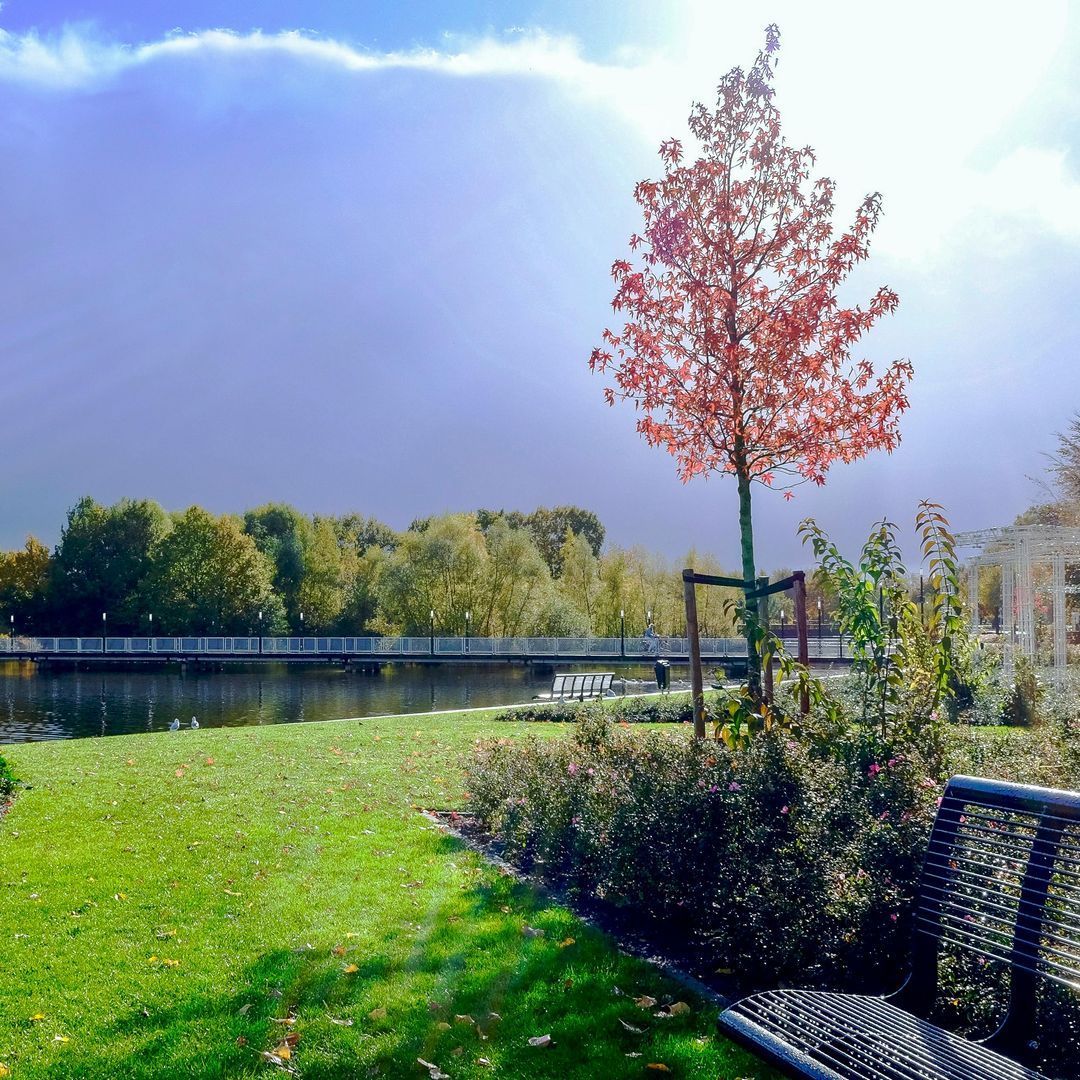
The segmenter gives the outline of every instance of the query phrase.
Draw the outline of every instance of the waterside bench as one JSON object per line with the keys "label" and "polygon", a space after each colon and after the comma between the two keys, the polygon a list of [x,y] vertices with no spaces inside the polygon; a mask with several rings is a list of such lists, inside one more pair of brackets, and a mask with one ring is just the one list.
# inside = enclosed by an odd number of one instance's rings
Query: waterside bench
{"label": "waterside bench", "polygon": [[[720,1030],[790,1076],[829,1080],[1027,1080],[1043,1076],[1027,1067],[1037,1049],[1036,996],[1042,978],[1080,990],[1080,794],[957,776],[948,783],[932,831],[917,898],[911,974],[901,990],[888,997],[791,990],[770,991],[744,998],[719,1016]],[[996,1033],[981,1042],[971,1042],[927,1021],[937,993],[938,952],[943,942],[1010,968],[1010,1008]]]}
{"label": "waterside bench", "polygon": [[550,696],[550,700],[577,700],[582,701],[587,698],[602,697],[610,693],[614,674],[613,672],[599,673],[554,674]]}

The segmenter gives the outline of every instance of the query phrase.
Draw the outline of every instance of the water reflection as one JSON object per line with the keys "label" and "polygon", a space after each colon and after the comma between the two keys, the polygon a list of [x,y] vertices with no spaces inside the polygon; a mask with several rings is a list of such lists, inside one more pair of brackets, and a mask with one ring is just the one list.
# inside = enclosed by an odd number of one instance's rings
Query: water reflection
{"label": "water reflection", "polygon": [[[186,728],[194,715],[205,728],[334,719],[393,713],[409,713],[525,702],[550,689],[552,668],[517,665],[388,665],[375,675],[333,666],[254,665],[213,672],[169,666],[73,670],[25,663],[0,663],[0,743],[165,730],[176,716]],[[624,669],[631,692],[651,686],[651,668]],[[574,665],[560,665],[559,670],[574,671]],[[577,670],[600,670],[594,664]]]}

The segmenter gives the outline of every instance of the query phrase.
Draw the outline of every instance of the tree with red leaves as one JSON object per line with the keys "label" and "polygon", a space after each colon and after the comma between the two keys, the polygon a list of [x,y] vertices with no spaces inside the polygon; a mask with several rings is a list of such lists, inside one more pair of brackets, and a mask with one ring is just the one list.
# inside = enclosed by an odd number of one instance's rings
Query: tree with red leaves
{"label": "tree with red leaves", "polygon": [[[677,138],[662,143],[663,178],[638,182],[634,194],[644,216],[644,229],[629,240],[638,261],[616,260],[611,271],[618,288],[612,306],[627,319],[621,330],[604,330],[604,346],[593,350],[589,366],[614,378],[605,398],[631,400],[640,411],[637,429],[651,445],[665,446],[676,459],[682,481],[711,472],[734,475],[737,479],[743,579],[750,584],[756,577],[751,506],[751,484],[790,489],[805,480],[823,484],[833,461],[851,462],[874,450],[896,448],[912,366],[901,359],[877,375],[868,360],[852,361],[852,348],[881,316],[897,308],[898,295],[884,286],[864,306],[840,307],[836,292],[855,266],[869,256],[868,243],[881,214],[881,195],[867,195],[847,232],[833,233],[834,181],[810,178],[814,151],[790,147],[783,139],[772,86],[780,34],[775,24],[766,29],[766,43],[748,73],[735,67],[720,81],[715,110],[695,103],[688,124],[700,150],[691,162]],[[755,698],[760,692],[760,671],[752,658],[750,684]]]}

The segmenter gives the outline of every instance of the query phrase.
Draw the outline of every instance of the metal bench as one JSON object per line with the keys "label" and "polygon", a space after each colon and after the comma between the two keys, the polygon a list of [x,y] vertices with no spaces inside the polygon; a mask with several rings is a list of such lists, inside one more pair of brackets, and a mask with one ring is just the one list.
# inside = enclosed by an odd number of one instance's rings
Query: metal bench
{"label": "metal bench", "polygon": [[[1080,990],[1080,794],[967,777],[955,777],[948,783],[932,831],[920,881],[910,975],[901,990],[887,997],[790,990],[769,991],[744,998],[719,1016],[721,1031],[794,1078],[873,1080],[1031,1080],[1042,1075],[1026,1067],[1038,1046],[1035,1026],[1037,990],[1043,978]],[[1011,1002],[998,1030],[986,1040],[972,1042],[928,1022],[937,992],[938,953],[943,943],[1009,967]]]}
{"label": "metal bench", "polygon": [[614,673],[600,673],[554,674],[551,695],[551,700],[583,700],[594,697],[602,697],[610,692]]}

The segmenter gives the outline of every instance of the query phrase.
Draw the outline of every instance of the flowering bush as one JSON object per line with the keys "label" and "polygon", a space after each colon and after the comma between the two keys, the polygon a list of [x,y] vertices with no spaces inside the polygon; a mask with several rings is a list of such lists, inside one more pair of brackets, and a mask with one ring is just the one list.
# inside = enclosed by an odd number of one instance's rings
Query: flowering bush
{"label": "flowering bush", "polygon": [[763,735],[741,752],[730,751],[724,744],[616,727],[596,705],[589,707],[571,739],[500,741],[481,745],[469,767],[470,802],[483,826],[505,843],[508,855],[572,889],[626,909],[703,950],[712,966],[733,971],[747,987],[791,980],[883,987],[894,981],[909,930],[910,904],[938,788],[916,760],[891,752],[872,731],[853,731],[831,756],[783,735]]}

